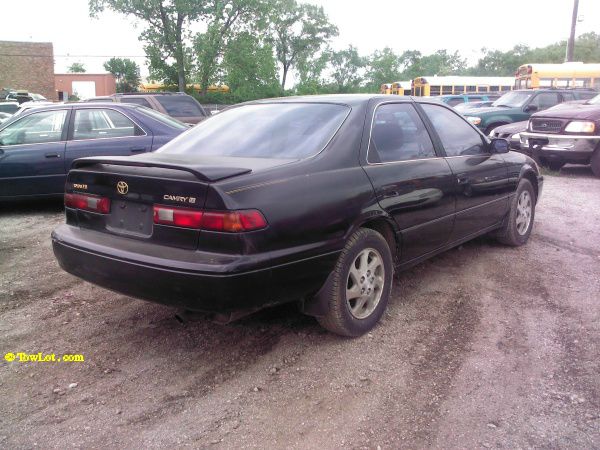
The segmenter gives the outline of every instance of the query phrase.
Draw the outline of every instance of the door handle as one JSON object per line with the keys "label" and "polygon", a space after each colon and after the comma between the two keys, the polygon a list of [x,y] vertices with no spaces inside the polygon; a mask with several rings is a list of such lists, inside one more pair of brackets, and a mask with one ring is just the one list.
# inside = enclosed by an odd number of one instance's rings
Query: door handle
{"label": "door handle", "polygon": [[46,153],[45,156],[47,158],[60,158],[60,153]]}
{"label": "door handle", "polygon": [[146,150],[146,147],[142,146],[132,146],[134,147],[130,147],[130,151],[133,152],[142,152]]}

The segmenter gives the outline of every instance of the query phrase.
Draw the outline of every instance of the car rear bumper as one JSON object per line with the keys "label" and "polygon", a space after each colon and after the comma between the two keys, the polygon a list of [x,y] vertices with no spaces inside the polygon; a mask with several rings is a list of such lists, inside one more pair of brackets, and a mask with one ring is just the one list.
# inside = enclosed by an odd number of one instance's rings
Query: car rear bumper
{"label": "car rear bumper", "polygon": [[[228,256],[224,258],[214,254],[186,251],[190,257],[177,259],[159,258],[146,254],[135,253],[119,248],[117,241],[121,238],[89,230],[84,230],[68,225],[61,225],[52,234],[53,249],[60,266],[66,271],[82,279],[114,291],[142,299],[197,311],[216,312],[228,312],[245,309],[252,309],[272,304],[295,300],[316,293],[332,270],[339,255],[338,251],[265,267],[264,260],[254,268],[246,261],[239,261],[248,258],[243,256]],[[185,251],[174,250],[179,256]],[[112,239],[114,246],[107,245]]]}
{"label": "car rear bumper", "polygon": [[600,137],[594,136],[558,135],[534,133],[525,132],[521,134],[521,148],[528,152],[531,156],[548,160],[554,160],[569,163],[578,163],[587,164],[600,141]]}

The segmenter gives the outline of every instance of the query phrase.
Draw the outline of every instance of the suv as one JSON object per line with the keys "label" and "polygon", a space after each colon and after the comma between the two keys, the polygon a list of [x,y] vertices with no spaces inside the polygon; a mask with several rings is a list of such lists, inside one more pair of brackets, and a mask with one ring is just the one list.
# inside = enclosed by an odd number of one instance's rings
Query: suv
{"label": "suv", "polygon": [[199,102],[192,97],[184,93],[174,92],[146,93],[119,93],[108,96],[90,98],[82,101],[91,102],[103,102],[110,101],[122,103],[130,103],[142,105],[168,115],[188,124],[196,124],[206,119],[210,114],[206,112]]}
{"label": "suv", "polygon": [[503,95],[488,108],[481,108],[475,111],[465,111],[463,114],[469,122],[476,126],[487,135],[495,128],[502,125],[527,120],[535,112],[544,110],[563,102],[578,100],[589,100],[598,93],[591,89],[537,89],[535,90],[514,90]]}
{"label": "suv", "polygon": [[521,133],[521,146],[529,149],[532,155],[543,165],[553,170],[560,170],[565,163],[584,164],[591,164],[592,172],[600,178],[600,94],[587,102],[571,104],[532,115],[527,126],[527,131]]}

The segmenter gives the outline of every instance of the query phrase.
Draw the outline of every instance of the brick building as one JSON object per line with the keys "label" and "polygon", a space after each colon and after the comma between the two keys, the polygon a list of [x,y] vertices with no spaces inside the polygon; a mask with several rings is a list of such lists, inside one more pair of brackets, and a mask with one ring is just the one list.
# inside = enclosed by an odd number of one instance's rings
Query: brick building
{"label": "brick building", "polygon": [[81,98],[87,98],[97,96],[106,96],[116,93],[116,82],[115,77],[111,74],[67,73],[69,74],[55,74],[55,88],[59,100],[67,100],[69,96],[74,94]]}
{"label": "brick building", "polygon": [[53,43],[5,41],[0,41],[0,88],[9,88],[27,91],[40,94],[50,100],[58,100],[55,88],[54,66]]}

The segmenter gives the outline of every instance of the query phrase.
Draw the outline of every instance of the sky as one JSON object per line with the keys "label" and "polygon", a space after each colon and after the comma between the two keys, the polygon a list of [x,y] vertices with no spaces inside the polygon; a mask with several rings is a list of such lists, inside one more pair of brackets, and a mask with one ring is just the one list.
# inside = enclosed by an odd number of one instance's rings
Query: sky
{"label": "sky", "polygon": [[[352,43],[364,56],[387,46],[399,53],[411,49],[427,54],[439,49],[457,50],[472,63],[477,62],[482,47],[506,51],[519,43],[533,47],[542,46],[567,38],[570,28],[573,0],[425,0],[420,2],[401,0],[372,0],[357,2],[346,0],[303,0],[307,2],[322,5],[332,22],[339,27],[339,36],[332,42],[333,48],[340,49]],[[54,47],[56,73],[64,72],[72,62],[82,62],[89,73],[103,73],[102,63],[111,57],[129,57],[142,65],[142,75],[146,74],[143,44],[137,39],[143,27],[130,18],[110,12],[104,12],[96,19],[89,17],[87,0],[0,0],[3,17],[26,17],[26,20],[3,20],[0,29],[0,40],[14,40],[52,42]],[[600,32],[600,0],[580,0],[577,35],[591,31]]]}

